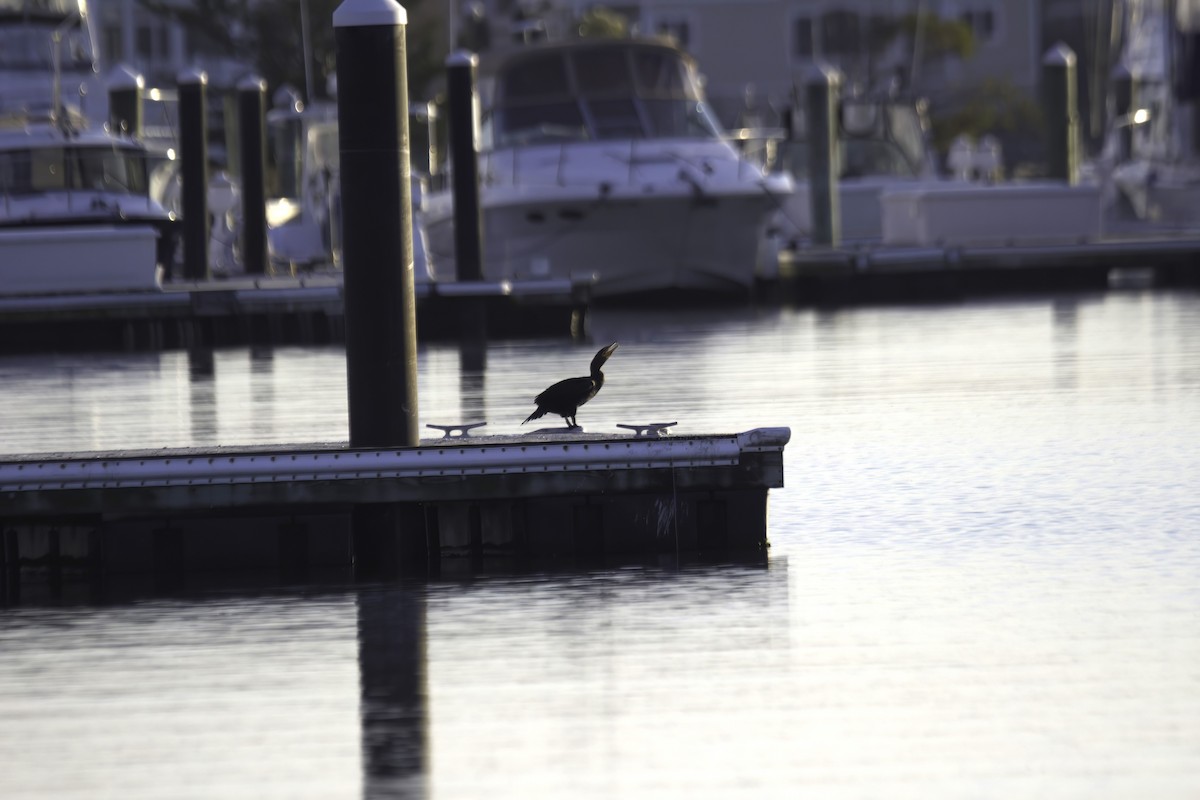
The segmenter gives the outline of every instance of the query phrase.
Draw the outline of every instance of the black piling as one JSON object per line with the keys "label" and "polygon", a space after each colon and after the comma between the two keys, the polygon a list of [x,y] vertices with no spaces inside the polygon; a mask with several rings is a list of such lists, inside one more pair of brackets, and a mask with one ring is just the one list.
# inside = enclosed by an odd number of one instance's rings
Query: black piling
{"label": "black piling", "polygon": [[243,263],[247,274],[265,274],[268,260],[265,183],[266,145],[265,119],[266,107],[266,81],[256,76],[249,76],[237,85],[239,125],[239,140],[242,193],[242,209]]}
{"label": "black piling", "polygon": [[202,281],[208,279],[210,226],[207,200],[208,180],[207,107],[206,89],[208,77],[203,71],[187,71],[177,77],[179,105],[180,151],[182,185],[183,277],[188,280]]}
{"label": "black piling", "polygon": [[475,94],[475,75],[478,59],[474,54],[458,50],[446,59],[449,150],[451,164],[454,214],[456,275],[459,281],[482,280],[483,228],[479,202],[479,185],[477,155],[477,106]]}
{"label": "black piling", "polygon": [[[454,216],[456,277],[459,282],[480,282],[483,278],[483,223],[480,202],[478,162],[478,107],[475,82],[478,59],[473,53],[459,50],[446,59],[449,154],[451,163]],[[465,352],[469,352],[472,361],[479,362],[486,358],[486,305],[482,296],[468,295],[458,298],[456,306],[460,343]]]}
{"label": "black piling", "polygon": [[113,132],[139,138],[143,135],[143,122],[144,77],[126,66],[121,65],[114,68],[108,79],[109,105],[109,124]]}
{"label": "black piling", "polygon": [[[343,248],[349,430],[351,447],[401,447],[419,444],[416,363],[416,326],[406,58],[406,10],[393,0],[345,0],[333,13],[339,78],[338,111],[344,241]],[[424,531],[403,508],[383,503],[356,506],[352,521],[356,574],[363,579],[389,578],[403,568],[424,567],[424,559],[409,556],[412,545],[424,542]]]}

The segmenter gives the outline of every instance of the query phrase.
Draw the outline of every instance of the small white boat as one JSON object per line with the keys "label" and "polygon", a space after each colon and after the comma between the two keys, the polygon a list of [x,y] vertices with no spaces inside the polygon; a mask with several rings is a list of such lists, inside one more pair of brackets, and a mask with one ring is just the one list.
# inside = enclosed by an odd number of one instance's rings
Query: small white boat
{"label": "small white boat", "polygon": [[[948,182],[937,174],[936,159],[928,140],[929,124],[921,104],[893,97],[866,95],[842,99],[839,112],[838,187],[842,241],[848,243],[878,243],[884,234],[882,195],[892,190],[911,190],[943,186]],[[811,198],[808,178],[809,136],[802,108],[793,112],[793,136],[780,144],[782,168],[796,179],[796,193],[782,206],[775,226],[787,244],[793,247],[809,238],[812,232]]]}
{"label": "small white boat", "polygon": [[[790,176],[768,173],[742,157],[723,134],[703,95],[697,67],[686,53],[661,41],[582,39],[522,49],[480,79],[485,115],[479,161],[484,238],[484,276],[485,280],[572,279],[595,277],[594,298],[656,293],[699,292],[743,296],[754,286],[756,261],[770,215],[794,191]],[[454,276],[455,257],[453,196],[448,186],[424,195],[422,213],[436,279]]]}
{"label": "small white boat", "polygon": [[[276,107],[267,114],[269,159],[275,170],[275,181],[269,185],[266,211],[271,265],[274,272],[340,271],[342,267],[340,155],[336,104],[329,103],[306,106],[295,97],[281,91],[275,98]],[[420,181],[413,180],[414,227],[413,234],[415,279],[418,284],[429,283],[431,279],[420,221]]]}
{"label": "small white boat", "polygon": [[70,119],[18,114],[0,118],[0,294],[7,295],[143,290],[158,290],[161,285],[161,267],[169,262],[174,247],[176,220],[149,196],[146,148],[138,141],[113,135],[102,129],[89,129]]}

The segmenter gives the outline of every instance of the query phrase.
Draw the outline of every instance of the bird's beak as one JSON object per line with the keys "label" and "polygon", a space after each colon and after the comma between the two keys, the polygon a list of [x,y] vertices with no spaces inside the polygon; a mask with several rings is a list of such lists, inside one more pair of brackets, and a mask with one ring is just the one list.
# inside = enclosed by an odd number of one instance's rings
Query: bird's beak
{"label": "bird's beak", "polygon": [[609,359],[618,347],[618,343],[615,342],[603,348],[602,348],[598,355],[600,356],[605,360]]}

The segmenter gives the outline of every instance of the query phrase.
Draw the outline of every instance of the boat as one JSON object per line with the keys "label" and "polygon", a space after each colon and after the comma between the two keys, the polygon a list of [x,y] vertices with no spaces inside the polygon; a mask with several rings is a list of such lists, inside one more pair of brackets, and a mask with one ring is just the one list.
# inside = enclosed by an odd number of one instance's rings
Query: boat
{"label": "boat", "polygon": [[[979,246],[1092,242],[1102,237],[1100,188],[1050,180],[1002,181],[999,143],[988,135],[975,142],[959,137],[952,146],[947,159],[952,175],[941,174],[928,136],[929,126],[923,101],[888,92],[850,94],[839,102],[837,158],[840,229],[839,245],[856,249]],[[808,179],[808,137],[802,108],[794,117],[791,136],[779,146],[784,169],[796,178],[797,191],[776,217],[775,228],[783,257],[812,247],[811,191]]]}
{"label": "boat", "polygon": [[72,116],[23,112],[0,117],[0,293],[5,295],[144,290],[160,289],[163,271],[172,258],[177,230],[177,220],[149,196],[146,147],[139,141],[87,126]]}
{"label": "boat", "polygon": [[1100,174],[1110,179],[1120,200],[1120,209],[1135,220],[1161,228],[1194,229],[1200,224],[1200,146],[1196,145],[1200,118],[1192,110],[1200,97],[1200,4],[1181,5],[1163,0],[1126,0],[1118,4],[1115,13],[1125,33],[1117,64],[1136,83],[1133,92],[1136,107],[1123,117],[1112,120],[1104,150],[1096,166]]}
{"label": "boat", "polygon": [[173,256],[177,220],[149,194],[148,150],[144,142],[88,124],[85,105],[89,98],[103,111],[107,100],[98,83],[94,44],[83,0],[0,0],[0,293],[6,296],[160,289],[163,271]]}
{"label": "boat", "polygon": [[[479,152],[480,200],[484,234],[483,278],[490,280],[593,279],[594,299],[687,292],[728,297],[747,297],[755,281],[755,265],[770,215],[794,190],[789,176],[769,173],[739,155],[704,99],[697,64],[683,51],[664,40],[586,39],[530,45],[481,70],[480,97],[484,110]],[[453,196],[447,181],[431,188],[422,200],[421,212],[436,280],[455,273]]]}
{"label": "boat", "polygon": [[[886,192],[945,186],[948,179],[938,173],[936,156],[929,141],[930,124],[923,102],[886,93],[850,95],[842,99],[839,106],[838,155],[838,190],[842,241],[848,244],[876,243],[883,238],[883,196]],[[811,236],[812,222],[810,188],[808,178],[809,133],[803,108],[793,109],[789,136],[777,145],[781,168],[795,179],[796,191],[782,206],[775,220],[774,228],[784,240],[786,247],[795,248]]]}
{"label": "boat", "polygon": [[[267,114],[268,159],[275,177],[268,185],[267,209],[269,253],[272,271],[282,273],[342,270],[340,155],[336,104],[331,102],[304,103],[293,91],[284,86],[273,98],[273,107]],[[432,279],[427,261],[424,235],[420,223],[420,180],[415,178],[412,182],[414,214],[413,236],[415,277],[416,284],[428,284]]]}

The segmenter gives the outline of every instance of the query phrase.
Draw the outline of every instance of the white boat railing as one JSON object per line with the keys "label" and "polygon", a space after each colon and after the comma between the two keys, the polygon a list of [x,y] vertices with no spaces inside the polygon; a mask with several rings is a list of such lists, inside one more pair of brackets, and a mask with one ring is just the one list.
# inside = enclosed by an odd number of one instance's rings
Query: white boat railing
{"label": "white boat railing", "polygon": [[[688,169],[676,174],[679,179],[694,185],[714,172],[714,163],[732,164],[737,181],[761,179],[771,162],[765,159],[762,163],[743,154],[735,142],[749,142],[753,139],[748,135],[743,138],[703,140],[699,141],[630,139],[625,143],[618,141],[571,141],[530,145],[485,152],[479,155],[481,182],[494,185],[502,173],[507,176],[509,185],[516,187],[546,185],[562,186],[601,183],[613,186],[613,180],[622,172],[614,168],[604,168],[602,180],[598,170],[588,172],[586,177],[572,179],[568,173],[570,168],[598,158],[608,158],[625,165],[623,186],[635,186],[646,178],[638,172],[647,166],[666,165]],[[766,141],[775,142],[779,138],[773,136],[750,148],[752,153],[767,149]],[[698,143],[706,146],[694,155],[688,149]],[[538,180],[551,172],[553,166],[553,180]]]}

